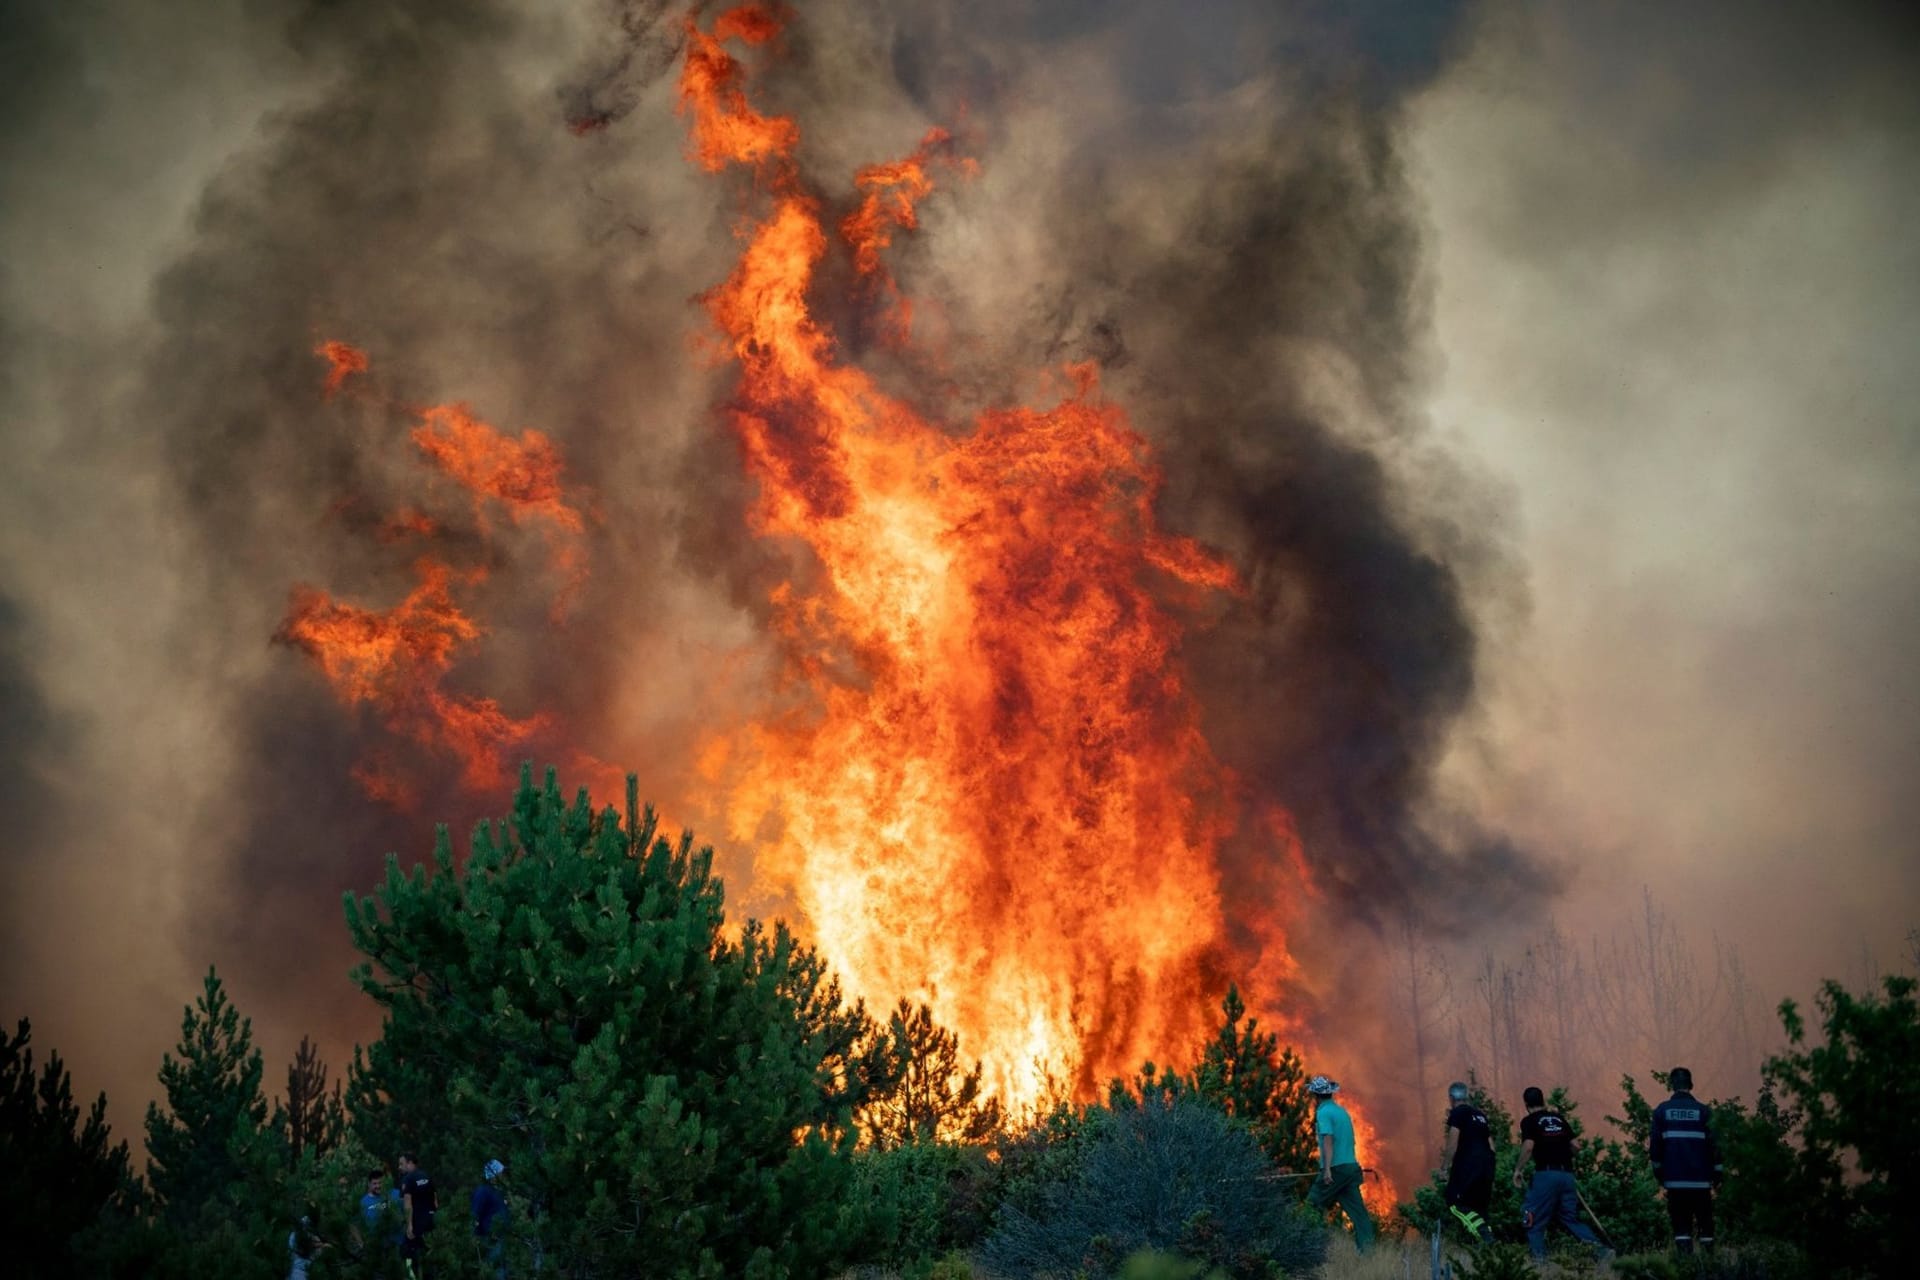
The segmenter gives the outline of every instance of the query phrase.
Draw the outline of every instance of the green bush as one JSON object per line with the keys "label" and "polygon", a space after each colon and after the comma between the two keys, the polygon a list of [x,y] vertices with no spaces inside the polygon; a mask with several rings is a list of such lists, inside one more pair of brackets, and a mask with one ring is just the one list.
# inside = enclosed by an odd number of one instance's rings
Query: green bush
{"label": "green bush", "polygon": [[1477,1280],[1536,1280],[1536,1270],[1525,1246],[1508,1244],[1502,1245],[1497,1244],[1478,1249],[1460,1263],[1462,1274]]}
{"label": "green bush", "polygon": [[1083,1273],[1095,1279],[1114,1275],[1124,1259],[1144,1249],[1176,1254],[1220,1268],[1230,1277],[1265,1277],[1275,1263],[1289,1271],[1308,1271],[1325,1259],[1325,1229],[1282,1200],[1265,1176],[1271,1168],[1254,1137],[1242,1126],[1194,1099],[1148,1097],[1137,1106],[1090,1123],[1075,1139],[1083,1145],[1065,1178],[1049,1186],[1036,1181],[1018,1196],[1008,1195],[981,1255],[991,1269],[1012,1276]]}
{"label": "green bush", "polygon": [[858,1192],[873,1210],[874,1238],[865,1255],[869,1261],[911,1277],[934,1274],[948,1255],[977,1246],[989,1230],[996,1201],[997,1172],[981,1148],[932,1143],[914,1143],[890,1150],[862,1152],[856,1159]]}
{"label": "green bush", "polygon": [[1216,1272],[1209,1273],[1205,1263],[1153,1250],[1143,1250],[1129,1257],[1121,1267],[1118,1280],[1211,1280],[1222,1273]]}

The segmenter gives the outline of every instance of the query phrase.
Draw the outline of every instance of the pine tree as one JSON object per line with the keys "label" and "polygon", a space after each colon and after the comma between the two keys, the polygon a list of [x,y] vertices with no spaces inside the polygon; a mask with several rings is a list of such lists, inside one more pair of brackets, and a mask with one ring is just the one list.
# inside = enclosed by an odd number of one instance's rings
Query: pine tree
{"label": "pine tree", "polygon": [[[1837,982],[1824,983],[1816,999],[1825,1043],[1811,1043],[1801,1011],[1791,999],[1778,1009],[1789,1043],[1787,1051],[1768,1060],[1763,1076],[1796,1115],[1804,1183],[1825,1188],[1833,1207],[1823,1228],[1807,1242],[1816,1259],[1835,1275],[1850,1269],[1869,1275],[1898,1274],[1905,1230],[1920,1216],[1920,1090],[1912,1065],[1920,1056],[1920,982],[1910,976],[1886,976],[1878,993],[1852,994]],[[1841,1169],[1854,1174],[1842,1180]]]}
{"label": "pine tree", "polygon": [[330,1093],[327,1087],[328,1068],[309,1039],[303,1036],[294,1061],[288,1069],[285,1101],[277,1118],[279,1126],[285,1134],[290,1156],[296,1161],[306,1152],[320,1157],[337,1145],[343,1135],[345,1121],[341,1089],[338,1082]]}
{"label": "pine tree", "polygon": [[861,1052],[871,1024],[859,1007],[847,1008],[821,960],[784,930],[749,922],[730,940],[710,850],[661,838],[629,779],[626,816],[592,810],[584,791],[569,805],[550,771],[539,788],[524,771],[509,820],[478,827],[465,865],[457,864],[444,828],[436,840],[432,867],[405,873],[390,856],[385,882],[371,898],[346,897],[349,932],[367,960],[355,978],[385,1011],[381,1038],[355,1059],[348,1092],[356,1129],[384,1152],[411,1146],[447,1192],[495,1157],[506,1163],[514,1205],[508,1261],[539,1249],[545,1267],[560,1276],[765,1277],[826,1274],[856,1245],[866,1225],[851,1192],[852,1115],[874,1071]]}
{"label": "pine tree", "polygon": [[230,1001],[216,972],[210,968],[199,999],[184,1010],[181,1039],[174,1052],[164,1056],[158,1076],[167,1105],[149,1104],[146,1120],[155,1276],[269,1276],[278,1272],[284,1252],[284,1232],[294,1216],[286,1204],[285,1161],[262,1089],[265,1062],[251,1039],[251,1024]]}
{"label": "pine tree", "polygon": [[884,1074],[867,1105],[859,1113],[861,1132],[875,1146],[884,1150],[918,1142],[977,1143],[986,1140],[1000,1126],[1001,1110],[998,1100],[981,1098],[982,1069],[978,1061],[967,1071],[961,1070],[957,1037],[934,1022],[930,1008],[902,999],[880,1034],[876,1057]]}
{"label": "pine tree", "polygon": [[1314,1168],[1318,1149],[1313,1133],[1313,1107],[1305,1089],[1306,1075],[1303,1064],[1290,1047],[1282,1050],[1276,1034],[1260,1030],[1258,1019],[1246,1018],[1246,1007],[1235,986],[1231,986],[1222,1004],[1223,1024],[1206,1047],[1193,1073],[1193,1089],[1204,1101],[1248,1124],[1271,1161],[1285,1169],[1306,1170]]}
{"label": "pine tree", "polygon": [[105,1119],[106,1095],[99,1095],[83,1119],[73,1099],[69,1074],[58,1053],[51,1053],[38,1075],[34,1069],[30,1023],[22,1018],[13,1037],[0,1032],[0,1205],[5,1216],[4,1248],[9,1270],[24,1276],[58,1278],[75,1274],[71,1248],[74,1236],[89,1224],[131,1175],[126,1143],[112,1144]]}
{"label": "pine tree", "polygon": [[146,1120],[150,1188],[161,1216],[177,1221],[191,1220],[249,1174],[244,1156],[267,1126],[268,1106],[261,1090],[264,1068],[262,1056],[252,1044],[250,1019],[242,1018],[227,996],[216,972],[210,967],[201,998],[184,1012],[181,1038],[175,1053],[164,1056],[158,1077],[168,1105],[149,1104]]}

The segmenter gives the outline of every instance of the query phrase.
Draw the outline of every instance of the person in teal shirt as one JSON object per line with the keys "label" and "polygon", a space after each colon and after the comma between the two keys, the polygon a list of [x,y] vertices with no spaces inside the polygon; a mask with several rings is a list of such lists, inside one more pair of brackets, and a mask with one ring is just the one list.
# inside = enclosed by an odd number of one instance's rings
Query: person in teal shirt
{"label": "person in teal shirt", "polygon": [[1315,1100],[1315,1126],[1319,1148],[1320,1176],[1313,1183],[1307,1199],[1314,1209],[1323,1213],[1336,1204],[1352,1223],[1356,1249],[1366,1253],[1375,1238],[1375,1227],[1361,1194],[1363,1171],[1357,1159],[1354,1131],[1350,1115],[1332,1098],[1340,1085],[1324,1075],[1316,1075],[1308,1082],[1307,1091]]}

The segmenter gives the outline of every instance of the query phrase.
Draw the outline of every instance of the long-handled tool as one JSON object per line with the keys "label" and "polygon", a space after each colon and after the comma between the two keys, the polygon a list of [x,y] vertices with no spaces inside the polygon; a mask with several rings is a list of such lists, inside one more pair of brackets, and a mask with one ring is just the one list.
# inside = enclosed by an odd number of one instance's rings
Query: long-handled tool
{"label": "long-handled tool", "polygon": [[1575,1190],[1578,1201],[1599,1233],[1604,1244],[1610,1249],[1614,1249],[1611,1239],[1602,1222],[1594,1212],[1576,1183]]}
{"label": "long-handled tool", "polygon": [[[1259,1175],[1258,1181],[1290,1181],[1311,1178],[1318,1178],[1323,1175],[1318,1171],[1301,1173],[1272,1173]],[[1377,1181],[1380,1176],[1379,1171],[1373,1168],[1362,1168],[1363,1177],[1374,1177]]]}

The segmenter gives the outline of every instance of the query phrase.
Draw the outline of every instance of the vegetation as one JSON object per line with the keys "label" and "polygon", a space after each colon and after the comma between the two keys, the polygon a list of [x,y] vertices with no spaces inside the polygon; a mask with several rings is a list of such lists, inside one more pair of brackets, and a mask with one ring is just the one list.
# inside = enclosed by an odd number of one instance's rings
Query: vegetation
{"label": "vegetation", "polygon": [[870,1228],[854,1189],[852,1114],[882,1076],[865,1013],[846,1006],[821,960],[784,930],[747,922],[736,941],[724,933],[723,888],[711,872],[711,851],[659,836],[651,809],[640,813],[630,783],[626,819],[590,808],[584,791],[569,804],[551,774],[539,788],[525,774],[509,821],[477,830],[465,866],[456,866],[444,828],[434,851],[435,873],[403,872],[395,859],[375,898],[347,901],[348,929],[368,960],[355,977],[387,1013],[381,1036],[351,1073],[354,1118],[377,1150],[413,1149],[444,1178],[472,1179],[489,1158],[505,1161],[520,1203],[513,1251],[568,1276],[644,1273],[664,1277],[819,1276],[851,1256]]}
{"label": "vegetation", "polygon": [[30,1023],[23,1019],[12,1037],[0,1030],[0,1202],[7,1217],[6,1247],[10,1263],[35,1276],[64,1277],[75,1273],[68,1242],[99,1215],[131,1175],[126,1144],[112,1144],[105,1120],[106,1098],[100,1094],[83,1118],[72,1096],[70,1076],[57,1053],[50,1054],[38,1075],[34,1068]]}
{"label": "vegetation", "polygon": [[1295,1272],[1318,1264],[1325,1252],[1325,1231],[1265,1181],[1271,1168],[1252,1132],[1194,1096],[1150,1094],[1129,1106],[1105,1113],[1085,1137],[1085,1148],[1065,1179],[1041,1189],[1035,1201],[1005,1205],[981,1254],[989,1269],[1004,1275],[1114,1275],[1124,1260],[1144,1249],[1175,1253],[1237,1278],[1267,1276],[1274,1265]]}
{"label": "vegetation", "polygon": [[[6,1204],[9,1274],[37,1277],[279,1277],[295,1251],[313,1254],[316,1280],[376,1280],[396,1273],[398,1218],[380,1204],[364,1219],[358,1201],[368,1172],[411,1150],[441,1185],[440,1226],[427,1240],[438,1275],[652,1276],[1190,1280],[1425,1273],[1425,1233],[1442,1220],[1439,1179],[1418,1189],[1383,1246],[1364,1258],[1297,1204],[1316,1155],[1301,1060],[1227,991],[1214,1032],[1179,1071],[1146,1064],[1095,1104],[1065,1105],[1014,1123],[982,1094],[981,1073],[927,1008],[902,1001],[881,1024],[847,1001],[817,955],[777,925],[729,924],[709,851],[663,837],[630,783],[623,813],[523,775],[508,818],[478,828],[463,860],[440,831],[429,866],[404,869],[396,858],[372,896],[347,895],[346,926],[366,961],[352,976],[384,1018],[339,1083],[304,1039],[277,1100],[265,1095],[266,1064],[218,974],[209,971],[158,1071],[162,1097],[147,1112],[145,1174],[106,1130],[104,1097],[83,1116],[57,1054],[36,1070],[27,1022],[0,1040],[0,1203]],[[1715,1256],[1676,1267],[1645,1153],[1651,1101],[1628,1075],[1608,1134],[1592,1133],[1568,1089],[1550,1096],[1577,1133],[1576,1172],[1591,1212],[1617,1250],[1613,1276],[1868,1277],[1898,1275],[1901,1228],[1915,1219],[1920,1011],[1913,977],[1888,977],[1863,994],[1827,983],[1810,1019],[1789,1001],[1779,1009],[1786,1048],[1764,1062],[1756,1098],[1711,1101],[1726,1167]],[[1472,1086],[1496,1136],[1495,1247],[1449,1242],[1458,1275],[1530,1275],[1511,1173],[1517,1152],[1501,1089]],[[497,1263],[469,1232],[465,1197],[489,1159],[503,1160],[509,1213]],[[1652,904],[1632,961],[1669,986],[1662,1009],[1699,1010]],[[1477,984],[1505,1070],[1526,1061],[1520,1022],[1502,1022],[1514,977],[1491,966]],[[1450,991],[1436,957],[1422,953],[1404,967],[1410,991]],[[1571,951],[1546,949],[1534,972],[1573,981]],[[1417,1023],[1426,1072],[1444,1039],[1432,1016]],[[1569,1251],[1559,1270],[1590,1275],[1591,1264]]]}

